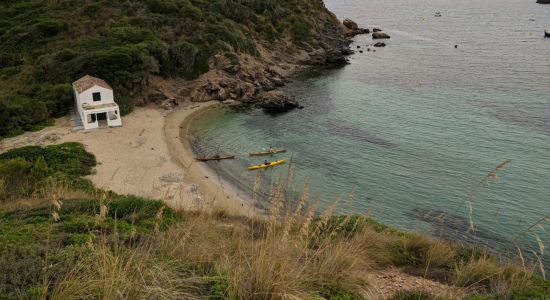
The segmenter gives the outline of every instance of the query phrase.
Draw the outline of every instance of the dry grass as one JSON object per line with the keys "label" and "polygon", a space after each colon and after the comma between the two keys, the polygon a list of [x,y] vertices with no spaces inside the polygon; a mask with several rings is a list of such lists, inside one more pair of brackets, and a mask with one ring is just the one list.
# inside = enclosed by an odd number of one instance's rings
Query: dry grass
{"label": "dry grass", "polygon": [[425,272],[428,273],[430,269],[445,268],[454,264],[456,252],[453,248],[449,243],[438,240],[432,240],[428,247],[426,254],[425,265]]}
{"label": "dry grass", "polygon": [[[160,227],[165,213],[164,206],[150,216],[153,227],[150,233],[130,242],[118,239],[116,224],[109,232],[67,252],[67,270],[58,274],[48,264],[49,250],[46,254],[42,297],[54,299],[121,299],[150,298],[175,299],[310,299],[320,298],[359,299],[369,298],[369,291],[377,290],[366,281],[367,275],[388,267],[403,267],[414,275],[432,278],[473,291],[508,297],[512,291],[529,287],[533,274],[513,264],[502,264],[487,256],[473,256],[459,259],[457,247],[446,242],[419,235],[401,233],[360,217],[345,216],[334,217],[333,212],[340,200],[327,206],[314,218],[318,202],[309,200],[306,184],[302,194],[295,199],[288,199],[288,180],[280,180],[273,187],[270,199],[270,217],[248,218],[232,216],[223,211],[195,212],[179,211],[179,222],[164,229]],[[51,222],[56,222],[61,218],[63,201],[79,195],[61,182],[47,182],[35,198],[51,203]],[[97,224],[104,222],[109,212],[104,202],[106,194],[89,195],[99,199],[98,209],[92,217]]]}
{"label": "dry grass", "polygon": [[149,299],[153,298],[164,299],[178,299],[193,298],[194,283],[192,278],[181,277],[171,263],[158,261],[153,257],[151,249],[141,248],[131,250],[121,247],[110,247],[105,244],[96,245],[90,244],[81,250],[78,262],[72,265],[72,269],[65,275],[59,283],[53,286],[51,293],[51,299]]}
{"label": "dry grass", "polygon": [[461,262],[456,265],[454,269],[455,275],[455,285],[472,289],[477,289],[484,293],[494,294],[503,297],[507,297],[512,291],[526,289],[531,287],[531,282],[532,274],[526,272],[517,265],[502,263],[498,263],[492,258],[485,255],[477,258],[472,257],[468,262]]}

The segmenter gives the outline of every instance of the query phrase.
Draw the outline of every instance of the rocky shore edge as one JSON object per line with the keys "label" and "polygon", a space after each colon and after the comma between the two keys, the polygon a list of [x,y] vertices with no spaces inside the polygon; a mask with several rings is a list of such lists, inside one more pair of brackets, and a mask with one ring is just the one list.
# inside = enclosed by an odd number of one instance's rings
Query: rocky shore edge
{"label": "rocky shore edge", "polygon": [[221,53],[214,56],[209,62],[210,71],[191,81],[180,79],[153,78],[147,99],[137,99],[133,102],[138,106],[145,105],[150,102],[156,103],[166,110],[171,111],[179,105],[188,102],[199,102],[218,101],[225,104],[240,103],[251,107],[260,108],[270,113],[280,113],[296,108],[303,108],[294,97],[277,90],[287,84],[294,75],[312,68],[330,68],[341,67],[349,63],[348,56],[355,52],[350,48],[353,37],[360,34],[369,34],[371,30],[360,27],[354,20],[346,19],[341,22],[331,13],[332,20],[321,30],[318,43],[314,45],[305,43],[300,45],[290,42],[274,46],[259,43],[255,46],[259,49],[257,55],[253,55],[238,53]]}

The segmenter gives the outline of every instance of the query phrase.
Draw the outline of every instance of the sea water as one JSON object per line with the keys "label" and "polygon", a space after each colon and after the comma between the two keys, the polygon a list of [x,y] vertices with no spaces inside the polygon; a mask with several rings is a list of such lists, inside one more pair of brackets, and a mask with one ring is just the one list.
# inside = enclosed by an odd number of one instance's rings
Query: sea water
{"label": "sea water", "polygon": [[[535,1],[503,0],[420,0],[412,2],[401,0],[328,0],[325,5],[341,19],[350,17],[364,27],[378,27],[391,36],[384,48],[365,49],[374,42],[369,35],[357,36],[351,47],[356,50],[358,46],[365,51],[350,57],[350,64],[341,69],[320,71],[316,74],[296,79],[284,89],[295,96],[305,108],[278,115],[271,115],[258,110],[243,111],[228,109],[210,111],[192,124],[193,148],[200,154],[217,153],[236,154],[237,160],[208,163],[214,170],[248,194],[252,193],[252,184],[259,178],[267,188],[273,178],[288,173],[285,167],[249,173],[247,166],[262,163],[264,157],[248,157],[247,153],[257,151],[270,145],[289,151],[268,159],[291,158],[296,185],[307,184],[312,199],[318,198],[325,204],[340,199],[339,212],[369,215],[384,223],[404,230],[446,235],[471,242],[479,242],[496,249],[512,249],[515,243],[525,250],[535,246],[536,237],[549,244],[550,236],[544,229],[547,225],[542,219],[550,214],[550,38],[544,38],[544,28],[550,28],[550,5],[538,5]],[[434,216],[445,212],[446,224],[439,224]],[[495,173],[491,173],[498,164],[511,161]],[[476,232],[467,232],[473,223]]]}

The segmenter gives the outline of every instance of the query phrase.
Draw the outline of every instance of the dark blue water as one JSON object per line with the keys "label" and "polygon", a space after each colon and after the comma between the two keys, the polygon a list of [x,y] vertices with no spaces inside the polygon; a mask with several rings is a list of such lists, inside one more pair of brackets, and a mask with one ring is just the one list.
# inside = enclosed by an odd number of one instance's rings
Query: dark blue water
{"label": "dark blue water", "polygon": [[[368,214],[385,223],[408,230],[461,236],[471,242],[473,237],[464,233],[472,220],[478,232],[476,242],[503,249],[516,240],[524,248],[531,247],[536,236],[548,243],[550,238],[544,230],[545,222],[524,231],[550,212],[550,40],[543,37],[544,27],[550,27],[550,6],[538,5],[532,1],[492,0],[476,1],[424,0],[416,1],[327,1],[327,6],[341,18],[349,17],[366,27],[378,26],[391,35],[386,47],[352,56],[351,64],[342,69],[328,71],[296,81],[285,89],[294,94],[306,108],[273,117],[260,111],[237,112],[228,110],[210,112],[193,124],[194,148],[203,153],[218,151],[240,155],[237,161],[211,164],[218,172],[246,190],[258,174],[246,171],[246,166],[262,162],[263,158],[248,158],[246,153],[271,145],[288,149],[289,153],[278,157],[291,158],[298,182],[307,181],[313,194],[328,204],[343,195],[352,194],[353,202],[340,205],[340,211]],[[497,172],[500,180],[478,188],[478,183],[500,163],[511,159],[511,164]],[[452,224],[436,225],[426,215],[431,211],[448,213]],[[287,172],[284,168],[259,173],[267,183],[275,174]],[[369,36],[359,36],[351,47],[373,44]],[[470,218],[468,202],[473,206]],[[443,17],[433,17],[438,10]]]}

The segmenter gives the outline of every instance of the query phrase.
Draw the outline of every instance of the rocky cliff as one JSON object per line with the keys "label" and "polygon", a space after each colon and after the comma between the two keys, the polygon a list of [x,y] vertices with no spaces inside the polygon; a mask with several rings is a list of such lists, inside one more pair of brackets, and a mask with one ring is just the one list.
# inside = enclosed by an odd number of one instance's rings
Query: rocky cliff
{"label": "rocky cliff", "polygon": [[[214,100],[231,102],[236,101],[252,104],[257,104],[273,111],[278,109],[285,110],[299,106],[292,98],[278,94],[276,98],[269,92],[286,84],[287,78],[299,70],[313,66],[339,66],[347,64],[346,56],[353,52],[347,47],[350,43],[350,37],[356,34],[365,33],[365,29],[350,30],[345,26],[326,8],[321,0],[298,1],[293,28],[289,32],[282,31],[276,39],[267,39],[260,35],[253,34],[248,36],[250,42],[257,51],[253,54],[240,51],[235,51],[216,53],[208,59],[209,71],[194,80],[183,80],[179,78],[172,78],[167,82],[166,78],[157,78],[150,87],[153,95],[160,99],[163,107],[170,109],[178,103],[186,101],[195,101],[199,102]],[[155,97],[149,97],[137,101],[141,103],[155,101]]]}

